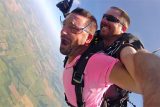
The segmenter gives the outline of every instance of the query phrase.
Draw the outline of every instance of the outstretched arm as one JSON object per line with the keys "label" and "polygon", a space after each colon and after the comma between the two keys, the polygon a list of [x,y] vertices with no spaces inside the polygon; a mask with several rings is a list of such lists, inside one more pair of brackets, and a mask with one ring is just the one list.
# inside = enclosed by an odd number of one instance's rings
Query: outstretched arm
{"label": "outstretched arm", "polygon": [[121,52],[120,53],[120,59],[121,61],[124,65],[130,75],[134,80],[135,81],[136,81],[134,73],[135,72],[134,61],[134,56],[137,51],[132,47],[130,46],[126,46],[128,47],[123,48]]}
{"label": "outstretched arm", "polygon": [[125,66],[128,72],[135,82],[136,85],[140,91],[141,91],[144,98],[144,107],[155,107],[160,105],[159,98],[160,100],[160,85],[159,87],[160,81],[160,68],[159,70],[160,64],[160,57],[157,56],[151,53],[144,50],[138,51],[134,50],[134,48],[130,47],[126,47],[128,48],[124,48],[121,52],[121,60]]}
{"label": "outstretched arm", "polygon": [[110,76],[111,82],[112,82],[117,85],[124,89],[132,91],[137,93],[141,93],[141,91],[136,82],[136,80],[134,76],[135,67],[134,66],[134,55],[137,51],[132,47],[128,46],[124,48],[123,48],[120,54],[120,58],[122,63],[121,65],[119,61],[119,64],[116,64],[113,69]]}
{"label": "outstretched arm", "polygon": [[134,57],[135,67],[135,75],[134,73],[135,79],[139,82],[137,82],[140,87],[141,88],[144,99],[144,106],[147,107],[159,107],[160,103],[160,86],[160,57],[157,56],[144,50],[137,52]]}

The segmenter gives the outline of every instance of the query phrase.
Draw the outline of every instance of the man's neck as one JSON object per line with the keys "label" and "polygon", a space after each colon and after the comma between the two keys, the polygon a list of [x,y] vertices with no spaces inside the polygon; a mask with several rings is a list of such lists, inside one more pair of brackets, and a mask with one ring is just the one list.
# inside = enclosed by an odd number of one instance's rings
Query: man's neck
{"label": "man's neck", "polygon": [[78,48],[76,49],[68,55],[68,63],[70,63],[78,56],[83,54],[87,49],[87,47],[80,47],[82,48]]}

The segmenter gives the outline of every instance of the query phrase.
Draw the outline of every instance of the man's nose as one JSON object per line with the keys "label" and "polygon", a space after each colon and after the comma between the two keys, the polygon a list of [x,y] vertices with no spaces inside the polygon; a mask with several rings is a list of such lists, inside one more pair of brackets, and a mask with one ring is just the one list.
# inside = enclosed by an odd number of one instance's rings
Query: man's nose
{"label": "man's nose", "polygon": [[66,35],[68,34],[67,28],[66,27],[62,27],[61,34]]}
{"label": "man's nose", "polygon": [[101,22],[106,23],[110,22],[105,18],[102,18]]}

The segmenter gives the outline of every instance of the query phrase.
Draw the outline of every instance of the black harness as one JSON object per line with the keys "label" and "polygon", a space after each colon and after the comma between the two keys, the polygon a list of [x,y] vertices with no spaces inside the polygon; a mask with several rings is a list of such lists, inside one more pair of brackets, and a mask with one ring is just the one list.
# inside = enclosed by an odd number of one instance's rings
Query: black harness
{"label": "black harness", "polygon": [[[72,84],[75,85],[75,90],[77,103],[78,107],[85,107],[85,103],[83,100],[83,96],[82,96],[84,84],[84,78],[83,80],[85,67],[89,59],[94,53],[102,51],[103,52],[113,57],[118,58],[120,57],[120,52],[124,47],[129,46],[130,46],[136,49],[137,50],[143,48],[143,46],[141,42],[134,36],[128,33],[124,33],[120,38],[116,40],[113,44],[106,48],[104,48],[102,40],[102,38],[97,34],[91,43],[91,44],[87,51],[84,52],[80,58],[77,63],[74,67],[74,69],[72,77]],[[119,86],[113,85],[104,93],[103,98],[104,99],[101,105],[101,107],[127,107],[128,95],[129,92],[118,87]],[[66,96],[66,101],[69,106],[74,107],[74,106],[69,103]],[[67,60],[67,56],[64,63],[64,67]],[[114,93],[116,95],[110,95],[110,93]],[[134,106],[136,105],[131,104]]]}

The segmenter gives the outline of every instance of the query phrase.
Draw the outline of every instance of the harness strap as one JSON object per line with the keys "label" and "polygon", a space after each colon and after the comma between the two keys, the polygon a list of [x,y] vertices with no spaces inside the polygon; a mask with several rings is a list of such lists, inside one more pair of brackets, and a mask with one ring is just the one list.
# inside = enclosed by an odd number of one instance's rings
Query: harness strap
{"label": "harness strap", "polygon": [[85,107],[85,103],[83,101],[82,95],[83,89],[84,88],[79,85],[77,85],[76,84],[75,89],[76,94],[77,102],[78,107]]}
{"label": "harness strap", "polygon": [[66,64],[68,59],[68,56],[66,56],[63,62],[64,62],[64,66],[63,64],[64,68]]}
{"label": "harness strap", "polygon": [[85,107],[85,101],[84,103],[83,98],[82,94],[83,96],[82,92],[83,94],[84,80],[84,71],[89,58],[93,55],[93,54],[86,52],[85,52],[80,58],[77,63],[75,67],[74,66],[74,70],[72,78],[72,84],[75,85],[75,90],[77,103],[78,107]]}

